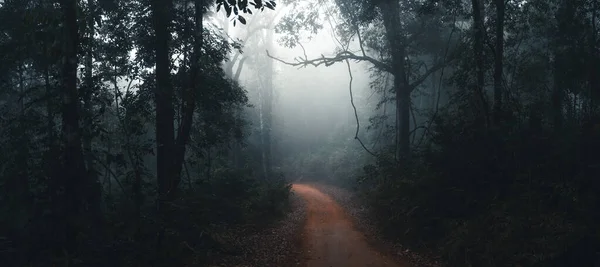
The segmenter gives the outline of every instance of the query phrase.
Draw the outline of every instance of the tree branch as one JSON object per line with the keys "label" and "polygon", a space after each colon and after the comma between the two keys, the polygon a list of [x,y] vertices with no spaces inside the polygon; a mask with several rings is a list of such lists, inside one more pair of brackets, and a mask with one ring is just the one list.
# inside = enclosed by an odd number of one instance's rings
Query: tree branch
{"label": "tree branch", "polygon": [[349,84],[349,88],[351,104],[353,108],[356,121],[357,125],[354,139],[358,140],[364,150],[373,156],[377,157],[377,155],[368,149],[359,137],[359,133],[360,125],[359,119],[356,107],[354,103],[352,88],[353,76],[351,71],[351,67],[349,61],[346,59],[345,61],[347,65],[349,76],[350,77]]}
{"label": "tree branch", "polygon": [[349,51],[343,51],[332,57],[326,57],[322,55],[320,58],[312,59],[296,57],[296,62],[289,62],[273,56],[266,49],[267,56],[271,58],[284,64],[292,66],[296,66],[300,68],[312,65],[316,67],[321,65],[330,66],[337,62],[341,62],[347,60],[365,61],[369,62],[378,68],[391,73],[392,71],[391,66],[383,62],[368,56],[363,56],[357,55]]}
{"label": "tree branch", "polygon": [[[321,65],[330,66],[335,63],[347,60],[366,61],[372,64],[376,67],[386,72],[393,73],[391,66],[377,59],[364,55],[357,55],[349,51],[343,51],[332,57],[326,57],[322,55],[320,58],[310,59],[307,58],[306,53],[303,58],[301,57],[296,57],[295,62],[291,62],[272,56],[266,49],[267,56],[286,65],[302,68],[310,65],[317,67]],[[438,63],[428,70],[416,80],[409,84],[409,89],[411,92],[425,81],[430,75],[443,68],[453,59],[449,59]]]}
{"label": "tree branch", "polygon": [[411,92],[424,82],[429,76],[439,70],[444,68],[449,62],[450,61],[442,61],[435,65],[431,68],[429,69],[422,75],[417,79],[411,83],[409,85],[409,89]]}

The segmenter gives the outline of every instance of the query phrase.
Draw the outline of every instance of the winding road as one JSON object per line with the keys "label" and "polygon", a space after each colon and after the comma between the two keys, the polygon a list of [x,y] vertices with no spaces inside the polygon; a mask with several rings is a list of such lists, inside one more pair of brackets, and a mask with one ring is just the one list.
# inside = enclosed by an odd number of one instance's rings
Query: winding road
{"label": "winding road", "polygon": [[346,214],[340,205],[338,204],[327,195],[312,186],[303,184],[294,184],[291,189],[306,201],[307,213],[307,217],[303,232],[302,241],[303,250],[305,261],[300,263],[306,267],[409,267],[409,265],[396,263],[391,257],[379,252],[368,244],[364,235],[355,229],[350,218]]}

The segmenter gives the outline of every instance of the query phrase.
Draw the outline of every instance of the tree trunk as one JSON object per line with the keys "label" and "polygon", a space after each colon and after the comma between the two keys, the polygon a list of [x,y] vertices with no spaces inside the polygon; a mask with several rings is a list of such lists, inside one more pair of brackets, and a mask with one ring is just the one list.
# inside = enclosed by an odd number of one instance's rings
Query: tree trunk
{"label": "tree trunk", "polygon": [[504,45],[504,31],[505,9],[505,0],[495,0],[496,8],[496,45],[495,50],[494,73],[494,105],[493,110],[494,123],[498,123],[501,119],[502,110],[503,82],[503,67]]}
{"label": "tree trunk", "polygon": [[396,157],[399,159],[407,159],[410,155],[410,116],[411,92],[407,82],[407,77],[405,67],[406,63],[405,54],[405,47],[404,38],[401,31],[400,6],[398,0],[386,0],[381,2],[380,9],[382,13],[386,34],[386,38],[389,44],[394,78],[394,83],[396,102]]}
{"label": "tree trunk", "polygon": [[83,109],[82,113],[83,117],[83,131],[82,138],[84,158],[87,170],[86,173],[87,178],[86,183],[86,192],[85,196],[93,218],[90,222],[97,223],[101,222],[102,215],[100,206],[102,190],[97,171],[95,168],[95,162],[92,147],[93,135],[92,131],[93,123],[93,115],[92,96],[95,89],[93,77],[93,43],[95,30],[94,19],[96,10],[94,0],[87,0],[89,12],[86,22],[88,31],[88,45],[85,58],[85,86],[83,86]]}
{"label": "tree trunk", "polygon": [[64,33],[63,65],[62,76],[62,134],[64,149],[63,153],[64,167],[64,177],[61,184],[65,190],[62,199],[65,210],[64,210],[66,245],[66,250],[72,253],[75,252],[77,245],[76,238],[78,233],[81,228],[76,222],[80,214],[80,207],[82,199],[81,195],[85,177],[85,164],[83,158],[81,134],[79,124],[79,112],[77,84],[77,66],[78,62],[77,51],[79,41],[77,15],[77,0],[62,0],[61,7],[63,13]]}
{"label": "tree trunk", "polygon": [[173,166],[174,138],[174,127],[173,90],[170,78],[170,67],[169,48],[170,38],[169,25],[171,21],[172,0],[152,0],[151,5],[155,35],[156,84],[155,93],[156,117],[157,167],[157,176],[158,194],[157,205],[159,220],[159,227],[157,245],[159,260],[159,264],[166,264],[166,257],[162,253],[165,231],[167,215],[166,211],[168,195],[172,189]]}
{"label": "tree trunk", "polygon": [[598,58],[596,46],[597,38],[596,21],[596,17],[597,1],[594,1],[591,13],[591,17],[590,22],[592,29],[589,39],[588,76],[588,96],[587,115],[589,120],[595,112],[596,100],[597,96],[598,80],[596,73],[595,68],[598,64]]}
{"label": "tree trunk", "polygon": [[85,56],[85,76],[84,74],[85,84],[81,89],[84,89],[82,93],[83,97],[83,108],[82,112],[83,116],[83,148],[88,171],[93,172],[94,161],[92,155],[92,106],[91,99],[94,88],[93,79],[93,53],[92,49],[94,34],[94,5],[93,0],[88,0],[88,5],[89,13],[86,20],[88,40],[87,49]]}
{"label": "tree trunk", "polygon": [[560,68],[558,61],[559,59],[559,55],[555,55],[554,64],[554,69],[553,73],[554,79],[552,95],[552,111],[554,127],[556,131],[562,129],[563,123],[563,106],[564,92],[561,85],[560,80],[559,74]]}
{"label": "tree trunk", "polygon": [[484,32],[485,28],[484,27],[482,11],[483,7],[479,0],[472,0],[473,23],[474,27],[474,49],[475,55],[474,59],[476,68],[476,84],[474,88],[475,92],[475,105],[477,109],[477,112],[481,112],[487,126],[489,123],[489,108],[483,91],[485,84],[485,75],[483,46]]}
{"label": "tree trunk", "polygon": [[203,36],[204,32],[203,21],[205,0],[195,0],[195,18],[194,41],[191,66],[190,82],[183,95],[182,112],[183,119],[178,132],[175,149],[175,160],[173,168],[173,181],[171,185],[171,189],[170,198],[173,199],[181,181],[183,166],[185,158],[186,147],[188,143],[193,122],[193,117],[196,106],[196,95],[197,90],[201,90],[203,77],[200,69],[202,57],[202,49],[204,41]]}
{"label": "tree trunk", "polygon": [[[271,138],[272,120],[273,82],[273,60],[267,57],[266,63],[266,67],[264,71],[265,75],[265,79],[263,101],[263,116],[264,122],[262,135],[263,141],[264,161],[265,176],[268,180],[271,176],[272,168],[272,142]],[[267,29],[265,38],[265,42],[268,49],[272,51],[273,37],[273,30]]]}

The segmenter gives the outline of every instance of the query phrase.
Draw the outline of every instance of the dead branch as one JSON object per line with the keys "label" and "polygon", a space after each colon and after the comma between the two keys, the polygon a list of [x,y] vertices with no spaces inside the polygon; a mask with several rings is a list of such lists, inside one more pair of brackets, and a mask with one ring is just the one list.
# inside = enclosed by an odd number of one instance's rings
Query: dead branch
{"label": "dead branch", "polygon": [[127,191],[126,191],[124,186],[118,178],[118,175],[107,165],[94,155],[91,156],[94,157],[94,160],[104,167],[106,171],[107,171],[111,174],[118,185],[121,189],[124,195],[127,195]]}
{"label": "dead branch", "polygon": [[[379,69],[390,73],[394,73],[391,66],[377,59],[364,55],[361,56],[349,51],[343,51],[332,57],[326,57],[322,54],[320,58],[308,59],[304,53],[304,58],[300,57],[296,57],[295,62],[291,62],[272,56],[266,49],[267,56],[277,61],[287,65],[303,68],[309,65],[316,67],[323,65],[327,67],[333,65],[334,63],[341,62],[346,60],[365,61],[369,62]],[[443,68],[454,59],[447,59],[437,63],[417,79],[408,85],[411,92],[425,81],[430,75]]]}
{"label": "dead branch", "polygon": [[350,79],[349,82],[349,88],[351,104],[353,108],[356,121],[357,125],[354,139],[358,140],[364,150],[373,156],[377,157],[377,155],[368,149],[359,137],[360,123],[356,107],[354,103],[353,96],[352,87],[353,77],[350,64],[348,60],[345,60],[347,66]]}
{"label": "dead branch", "polygon": [[444,68],[452,59],[448,60],[444,60],[440,62],[439,62],[429,69],[422,75],[417,79],[408,85],[411,92],[420,85],[432,74],[439,70]]}
{"label": "dead branch", "polygon": [[[435,108],[434,114],[432,116],[426,127],[427,131],[424,131],[422,135],[418,144],[420,146],[423,141],[425,138],[425,134],[428,133],[432,134],[429,130],[434,122],[438,114],[442,88],[444,73],[444,69],[442,66],[439,79],[437,93]],[[454,27],[448,38],[444,55],[444,57],[447,57],[449,52],[450,43],[454,33],[455,33],[455,29]],[[454,18],[454,23],[456,23],[456,15]]]}
{"label": "dead branch", "polygon": [[342,62],[346,60],[367,61],[374,65],[378,68],[388,72],[393,73],[392,70],[393,70],[391,66],[383,62],[368,56],[363,56],[357,55],[349,51],[343,51],[332,57],[326,57],[322,54],[320,58],[313,59],[303,58],[299,57],[295,58],[296,62],[289,62],[271,55],[268,50],[266,50],[267,56],[275,60],[287,65],[294,66],[301,68],[311,65],[317,67],[321,65],[330,66],[338,62]]}

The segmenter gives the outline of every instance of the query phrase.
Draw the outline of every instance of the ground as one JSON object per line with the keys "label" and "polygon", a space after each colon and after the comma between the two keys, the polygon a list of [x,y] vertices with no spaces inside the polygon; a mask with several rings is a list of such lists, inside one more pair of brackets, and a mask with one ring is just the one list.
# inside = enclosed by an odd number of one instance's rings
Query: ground
{"label": "ground", "polygon": [[306,202],[307,218],[302,235],[302,247],[305,257],[303,265],[307,267],[328,267],[333,266],[356,267],[401,267],[410,266],[406,263],[401,263],[397,262],[391,257],[382,253],[369,245],[364,235],[355,229],[351,219],[338,204],[329,197],[311,185],[294,184],[293,191],[299,194]]}
{"label": "ground", "polygon": [[233,232],[222,240],[223,243],[235,243],[235,250],[244,252],[237,255],[219,255],[218,259],[210,266],[243,267],[295,267],[394,267],[435,266],[435,264],[423,261],[413,253],[396,244],[386,244],[376,232],[373,223],[369,221],[362,205],[352,197],[349,191],[335,187],[316,184],[294,184],[292,188],[291,205],[292,210],[278,223],[262,231],[250,234],[241,231]]}

